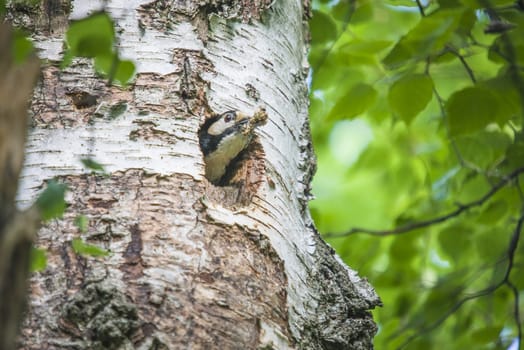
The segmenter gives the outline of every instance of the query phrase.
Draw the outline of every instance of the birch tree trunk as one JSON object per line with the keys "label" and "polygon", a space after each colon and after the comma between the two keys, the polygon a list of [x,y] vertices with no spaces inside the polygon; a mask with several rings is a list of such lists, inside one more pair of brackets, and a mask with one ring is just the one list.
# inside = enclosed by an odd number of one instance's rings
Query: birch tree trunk
{"label": "birch tree trunk", "polygon": [[[33,116],[19,198],[22,205],[28,205],[47,179],[57,177],[69,186],[67,215],[40,229],[38,244],[49,252],[46,270],[32,277],[30,306],[22,332],[20,349],[371,349],[376,328],[369,311],[381,302],[369,284],[346,267],[315,231],[307,207],[310,180],[315,166],[308,127],[307,60],[307,29],[308,3],[297,0],[275,1],[166,1],[114,0],[104,5],[115,21],[121,55],[137,62],[137,77],[131,88],[109,86],[94,74],[90,61],[77,60],[63,72],[57,67],[67,20],[81,18],[102,8],[103,1],[44,2],[37,22],[12,12],[12,17],[32,26],[42,59],[47,60],[31,109]],[[264,106],[270,118],[242,157],[229,186],[214,186],[204,178],[204,165],[197,134],[207,115],[233,109],[251,113],[259,106]],[[87,258],[72,252],[71,240],[78,237],[111,253],[105,258]],[[79,160],[88,157],[102,163],[109,175],[88,173]],[[80,214],[89,220],[85,233],[73,223]]]}

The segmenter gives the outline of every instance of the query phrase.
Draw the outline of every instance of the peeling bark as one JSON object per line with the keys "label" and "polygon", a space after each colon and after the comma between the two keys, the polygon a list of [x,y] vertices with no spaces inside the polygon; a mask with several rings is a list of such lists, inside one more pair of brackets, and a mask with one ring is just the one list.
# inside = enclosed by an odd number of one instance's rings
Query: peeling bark
{"label": "peeling bark", "polygon": [[[302,1],[137,1],[110,1],[106,7],[116,21],[120,38],[120,53],[137,61],[138,73],[134,84],[126,89],[108,86],[93,74],[90,62],[79,59],[62,72],[52,63],[60,58],[60,40],[41,31],[35,35],[42,55],[49,59],[31,106],[34,127],[30,135],[19,200],[26,206],[46,178],[57,177],[69,186],[67,215],[41,229],[38,244],[48,249],[48,268],[31,279],[32,300],[21,339],[21,349],[208,349],[212,348],[231,349],[370,349],[376,328],[368,311],[381,303],[371,287],[341,262],[315,231],[307,207],[310,182],[315,166],[309,132],[307,111],[306,10]],[[210,114],[235,109],[251,114],[259,106],[265,106],[270,119],[234,166],[227,186],[214,186],[205,179],[203,161],[197,137],[199,127]],[[69,242],[76,237],[112,252],[107,258],[85,258],[74,253]],[[79,159],[88,156],[103,164],[110,175],[86,174]],[[101,7],[97,2],[73,1],[70,18],[78,18]],[[77,215],[84,215],[90,224],[84,233],[73,224]]]}

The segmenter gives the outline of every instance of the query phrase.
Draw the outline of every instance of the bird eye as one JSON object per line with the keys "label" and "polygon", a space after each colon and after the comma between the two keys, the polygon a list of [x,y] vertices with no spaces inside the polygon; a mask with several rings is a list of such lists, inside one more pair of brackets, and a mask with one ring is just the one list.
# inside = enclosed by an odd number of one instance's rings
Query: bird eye
{"label": "bird eye", "polygon": [[224,120],[227,124],[228,123],[234,120],[234,114],[233,112],[229,112],[225,115]]}

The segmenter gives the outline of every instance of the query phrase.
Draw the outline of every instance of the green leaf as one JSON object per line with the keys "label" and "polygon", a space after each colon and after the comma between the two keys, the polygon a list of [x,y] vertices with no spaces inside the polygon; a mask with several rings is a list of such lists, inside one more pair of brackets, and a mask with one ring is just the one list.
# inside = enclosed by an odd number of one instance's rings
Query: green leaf
{"label": "green leaf", "polygon": [[66,35],[66,42],[69,48],[65,53],[61,67],[63,68],[70,64],[72,60],[75,56],[95,58],[95,70],[102,75],[109,77],[110,82],[115,81],[123,86],[129,83],[133,77],[135,72],[135,65],[130,60],[121,60],[114,48],[115,38],[114,24],[111,18],[104,12],[98,12],[86,18],[72,23]]}
{"label": "green leaf", "polygon": [[393,42],[382,40],[363,40],[355,39],[331,51],[335,62],[342,66],[356,67],[358,65],[367,65],[378,66],[378,62],[377,55],[382,51],[389,47]]}
{"label": "green leaf", "polygon": [[64,194],[67,189],[67,185],[61,184],[54,180],[49,181],[45,190],[41,193],[36,202],[37,205],[41,213],[42,219],[45,221],[49,220],[53,218],[58,218],[62,217],[66,207],[66,203],[64,199]]}
{"label": "green leaf", "polygon": [[355,39],[350,42],[341,46],[338,50],[356,54],[363,54],[370,55],[379,53],[391,45],[392,43],[391,41],[383,40],[367,40]]}
{"label": "green leaf", "polygon": [[395,299],[392,305],[394,315],[398,317],[403,317],[406,311],[412,306],[413,300],[417,300],[417,293],[413,291],[406,288],[407,289],[401,289],[399,294]]}
{"label": "green leaf", "polygon": [[455,184],[456,188],[454,188],[453,200],[457,203],[466,203],[478,200],[480,196],[488,191],[491,187],[488,179],[479,172],[464,170],[456,174],[456,179]]}
{"label": "green leaf", "polygon": [[78,215],[75,219],[74,223],[82,233],[86,232],[87,230],[89,221],[85,215]]}
{"label": "green leaf", "polygon": [[412,259],[416,257],[419,252],[416,242],[418,242],[414,236],[404,235],[406,236],[399,236],[395,237],[393,242],[390,248],[390,257],[395,263],[406,264],[413,260]]}
{"label": "green leaf", "polygon": [[502,6],[512,5],[516,2],[513,0],[488,0],[490,1],[484,0],[459,0],[458,2],[463,4],[471,8],[476,9],[485,9],[488,3],[492,8]]}
{"label": "green leaf", "polygon": [[433,82],[429,76],[421,74],[410,74],[402,77],[394,83],[390,88],[388,96],[388,102],[393,111],[403,120],[409,124],[427,105],[432,97],[433,91]]}
{"label": "green leaf", "polygon": [[[369,0],[354,1],[352,5],[350,1],[339,1],[337,6],[335,6],[334,11],[334,16],[342,21],[346,21],[350,20],[350,23],[354,25],[360,23],[364,23],[373,19],[374,9],[376,6],[376,4]],[[352,10],[351,16],[347,13]],[[351,8],[354,7],[354,10]],[[347,6],[343,5],[347,4]]]}
{"label": "green leaf", "polygon": [[[338,3],[334,6],[333,7],[331,11],[330,11],[334,19],[343,23],[347,23],[348,20],[351,20],[352,23],[354,23],[352,18],[355,11],[354,10],[356,3],[352,3],[348,1],[338,1]],[[362,7],[362,5],[357,5],[357,7]]]}
{"label": "green leaf", "polygon": [[507,133],[498,131],[488,131],[483,130],[470,134],[457,136],[455,140],[457,148],[463,160],[469,164],[473,165],[477,168],[482,169],[489,169],[501,163],[510,144],[511,140]]}
{"label": "green leaf", "polygon": [[458,25],[456,32],[458,34],[464,39],[468,38],[469,39],[472,30],[477,20],[477,16],[474,10],[470,9],[472,10],[465,10],[459,20]]}
{"label": "green leaf", "polygon": [[496,225],[499,222],[506,217],[509,212],[509,206],[505,200],[501,199],[501,200],[496,201],[489,204],[478,217],[478,222],[484,224],[492,226]]}
{"label": "green leaf", "polygon": [[458,298],[460,289],[465,288],[462,285],[454,286],[452,281],[446,281],[447,283],[442,282],[438,287],[432,288],[425,302],[420,307],[420,311],[417,311],[416,319],[423,324],[428,325],[433,323],[442,317],[456,302]]}
{"label": "green leaf", "polygon": [[504,327],[503,323],[499,325],[483,327],[472,331],[470,339],[474,341],[475,344],[480,344],[489,345],[493,344],[493,340],[498,338]]}
{"label": "green leaf", "polygon": [[413,59],[421,59],[413,51],[415,50],[405,43],[406,42],[399,41],[382,61],[386,68],[390,69],[394,69],[399,67]]}
{"label": "green leaf", "polygon": [[321,11],[313,10],[313,15],[310,21],[311,33],[311,39],[313,44],[322,44],[336,39],[338,34],[336,25],[331,16]]}
{"label": "green leaf", "polygon": [[471,245],[470,240],[472,228],[460,224],[456,225],[445,228],[439,232],[438,239],[441,248],[444,253],[452,259],[456,263],[460,262],[462,259],[466,259],[471,249]]}
{"label": "green leaf", "polygon": [[479,132],[473,134],[463,135],[459,135],[455,140],[456,147],[460,154],[462,159],[469,164],[473,165],[478,168],[483,169],[488,168],[491,163],[491,154],[489,154],[490,150],[480,137],[478,137]]}
{"label": "green leaf", "polygon": [[505,227],[495,226],[493,222],[488,228],[475,235],[474,244],[482,260],[486,262],[495,261],[503,257],[507,249],[507,241],[511,228]]}
{"label": "green leaf", "polygon": [[129,83],[133,77],[135,72],[135,66],[133,62],[128,60],[120,60],[116,54],[109,55],[100,55],[95,58],[95,67],[97,71],[110,79],[110,81],[117,81],[121,85],[125,85]]}
{"label": "green leaf", "polygon": [[377,91],[370,85],[363,83],[358,83],[350,88],[345,95],[340,98],[330,112],[328,118],[332,120],[344,118],[350,119],[362,114],[375,102],[377,95]]}
{"label": "green leaf", "polygon": [[461,7],[462,5],[459,1],[455,0],[438,0],[438,3],[441,8],[454,8]]}
{"label": "green leaf", "polygon": [[69,49],[73,55],[83,57],[91,57],[104,56],[112,54],[115,35],[113,22],[106,12],[98,12],[86,18],[72,22],[66,34],[66,41]]}
{"label": "green leaf", "polygon": [[19,30],[15,30],[13,35],[12,52],[15,63],[23,63],[28,58],[30,54],[34,52],[34,47],[32,43],[27,36]]}
{"label": "green leaf", "polygon": [[99,257],[103,257],[109,255],[109,252],[105,250],[94,245],[88,244],[84,242],[79,238],[75,238],[72,242],[72,247],[76,254],[78,254],[84,256]]}
{"label": "green leaf", "polygon": [[471,133],[483,128],[489,124],[497,121],[498,104],[498,100],[491,91],[485,88],[477,87],[469,87],[456,92],[450,97],[445,106],[449,122],[449,127],[451,135],[457,135]]}
{"label": "green leaf", "polygon": [[384,58],[383,62],[388,68],[393,69],[407,63],[412,60],[418,60],[425,59],[429,56],[438,52],[448,43],[459,24],[464,10],[448,9],[442,9],[429,16],[422,17],[418,24],[405,35],[394,47],[388,55]]}
{"label": "green leaf", "polygon": [[110,54],[100,55],[98,55],[95,59],[94,64],[95,62],[95,68],[97,72],[105,76],[106,76],[110,75],[113,70],[114,70],[118,63],[118,57],[115,53],[111,52]]}
{"label": "green leaf", "polygon": [[82,158],[81,161],[82,163],[86,168],[91,170],[95,172],[105,172],[103,165],[102,165],[96,161],[91,158]]}
{"label": "green leaf", "polygon": [[30,256],[31,262],[31,272],[36,272],[41,271],[45,269],[47,265],[47,260],[46,251],[43,249],[32,247],[31,252],[31,258]]}
{"label": "green leaf", "polygon": [[70,50],[66,50],[63,55],[62,61],[60,63],[60,69],[62,69],[62,70],[69,66],[72,62],[75,56]]}
{"label": "green leaf", "polygon": [[386,2],[394,6],[398,6],[417,7],[417,5],[415,1],[409,0],[387,0]]}
{"label": "green leaf", "polygon": [[515,265],[513,267],[510,274],[510,280],[519,290],[523,290],[524,288],[524,265],[523,267],[522,260]]}
{"label": "green leaf", "polygon": [[518,168],[524,165],[524,133],[520,132],[516,134],[514,142],[508,147],[506,154],[506,158],[510,169]]}
{"label": "green leaf", "polygon": [[515,77],[505,70],[502,70],[497,77],[480,83],[479,86],[484,87],[490,90],[498,100],[499,111],[497,114],[497,123],[502,126],[510,120],[520,118],[521,112],[521,99],[520,94],[514,82]]}
{"label": "green leaf", "polygon": [[133,62],[128,60],[122,60],[118,62],[117,68],[113,78],[122,85],[125,85],[129,83],[132,79],[135,73],[135,66]]}
{"label": "green leaf", "polygon": [[524,31],[519,28],[511,30],[503,36],[499,36],[493,43],[490,48],[488,58],[494,62],[501,63],[509,63],[514,62],[517,64],[524,64],[524,37]]}

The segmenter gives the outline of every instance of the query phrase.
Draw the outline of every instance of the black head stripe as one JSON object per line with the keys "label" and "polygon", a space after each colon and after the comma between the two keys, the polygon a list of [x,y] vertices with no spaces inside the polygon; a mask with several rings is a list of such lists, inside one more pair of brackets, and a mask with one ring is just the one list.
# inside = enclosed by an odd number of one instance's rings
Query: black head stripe
{"label": "black head stripe", "polygon": [[212,117],[207,119],[206,119],[204,123],[201,127],[199,131],[199,140],[201,149],[205,156],[207,155],[217,148],[219,140],[216,140],[216,137],[210,136],[207,132],[210,126],[220,118],[220,115],[216,115]]}

